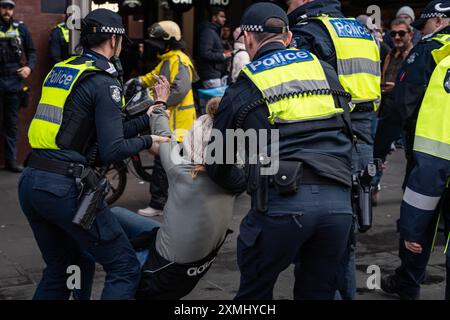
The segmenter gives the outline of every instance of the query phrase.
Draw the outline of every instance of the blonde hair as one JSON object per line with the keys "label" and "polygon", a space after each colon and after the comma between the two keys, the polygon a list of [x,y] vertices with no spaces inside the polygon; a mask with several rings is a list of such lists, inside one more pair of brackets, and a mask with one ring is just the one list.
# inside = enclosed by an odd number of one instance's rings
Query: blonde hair
{"label": "blonde hair", "polygon": [[221,100],[221,97],[214,97],[206,104],[206,114],[198,118],[194,123],[191,129],[188,131],[183,140],[183,148],[188,158],[195,164],[196,164],[191,173],[192,177],[195,179],[199,172],[206,172],[206,166],[205,168],[207,147],[210,141],[213,124],[213,120],[214,116],[218,111]]}

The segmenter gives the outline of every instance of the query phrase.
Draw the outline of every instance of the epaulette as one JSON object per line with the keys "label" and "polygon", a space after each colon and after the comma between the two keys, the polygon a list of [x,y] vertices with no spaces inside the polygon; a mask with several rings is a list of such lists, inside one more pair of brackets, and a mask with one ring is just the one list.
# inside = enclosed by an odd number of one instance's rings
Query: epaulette
{"label": "epaulette", "polygon": [[21,24],[25,24],[24,23],[23,21],[13,21],[12,24],[15,28],[18,28]]}
{"label": "epaulette", "polygon": [[115,67],[111,62],[103,60],[104,59],[100,59],[95,61],[95,65],[98,69],[102,70],[111,75],[116,77],[117,75],[118,77],[118,73]]}

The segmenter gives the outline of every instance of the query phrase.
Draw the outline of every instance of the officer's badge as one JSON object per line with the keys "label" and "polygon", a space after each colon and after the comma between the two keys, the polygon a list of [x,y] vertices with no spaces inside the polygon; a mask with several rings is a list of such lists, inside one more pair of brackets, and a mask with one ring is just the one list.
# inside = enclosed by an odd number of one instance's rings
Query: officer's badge
{"label": "officer's badge", "polygon": [[412,54],[411,54],[407,60],[406,59],[407,64],[413,64],[418,56],[418,53],[416,52]]}
{"label": "officer's badge", "polygon": [[121,102],[122,98],[122,94],[121,89],[117,86],[110,86],[110,90],[111,96],[113,100],[114,101],[118,103]]}
{"label": "officer's badge", "polygon": [[447,74],[444,81],[444,88],[448,94],[449,92],[450,94],[450,68],[447,72]]}

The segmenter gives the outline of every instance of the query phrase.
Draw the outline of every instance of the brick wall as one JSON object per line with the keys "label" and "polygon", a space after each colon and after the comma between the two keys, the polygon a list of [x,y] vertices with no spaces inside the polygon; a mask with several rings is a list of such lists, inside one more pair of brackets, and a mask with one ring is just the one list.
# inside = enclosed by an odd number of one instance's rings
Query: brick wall
{"label": "brick wall", "polygon": [[[18,158],[18,162],[22,162],[26,156],[30,151],[27,136],[28,129],[35,112],[37,104],[40,98],[42,82],[51,67],[48,50],[48,40],[51,29],[58,23],[64,19],[64,15],[52,14],[41,14],[41,0],[16,0],[15,19],[24,21],[31,33],[37,52],[37,64],[35,69],[29,79],[25,82],[31,89],[31,99],[29,108],[20,110],[19,123]],[[3,162],[3,146],[0,147],[0,161]]]}

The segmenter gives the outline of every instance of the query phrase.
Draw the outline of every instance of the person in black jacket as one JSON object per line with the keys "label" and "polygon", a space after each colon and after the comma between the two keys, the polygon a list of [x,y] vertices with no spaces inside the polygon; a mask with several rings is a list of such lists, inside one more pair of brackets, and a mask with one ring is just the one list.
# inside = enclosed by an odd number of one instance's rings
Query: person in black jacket
{"label": "person in black jacket", "polygon": [[200,27],[198,57],[198,61],[197,65],[200,78],[205,88],[213,88],[226,85],[227,81],[227,60],[232,57],[232,51],[225,51],[223,45],[221,37],[221,28],[225,25],[226,19],[224,8],[213,8],[212,10],[210,22],[204,22]]}

